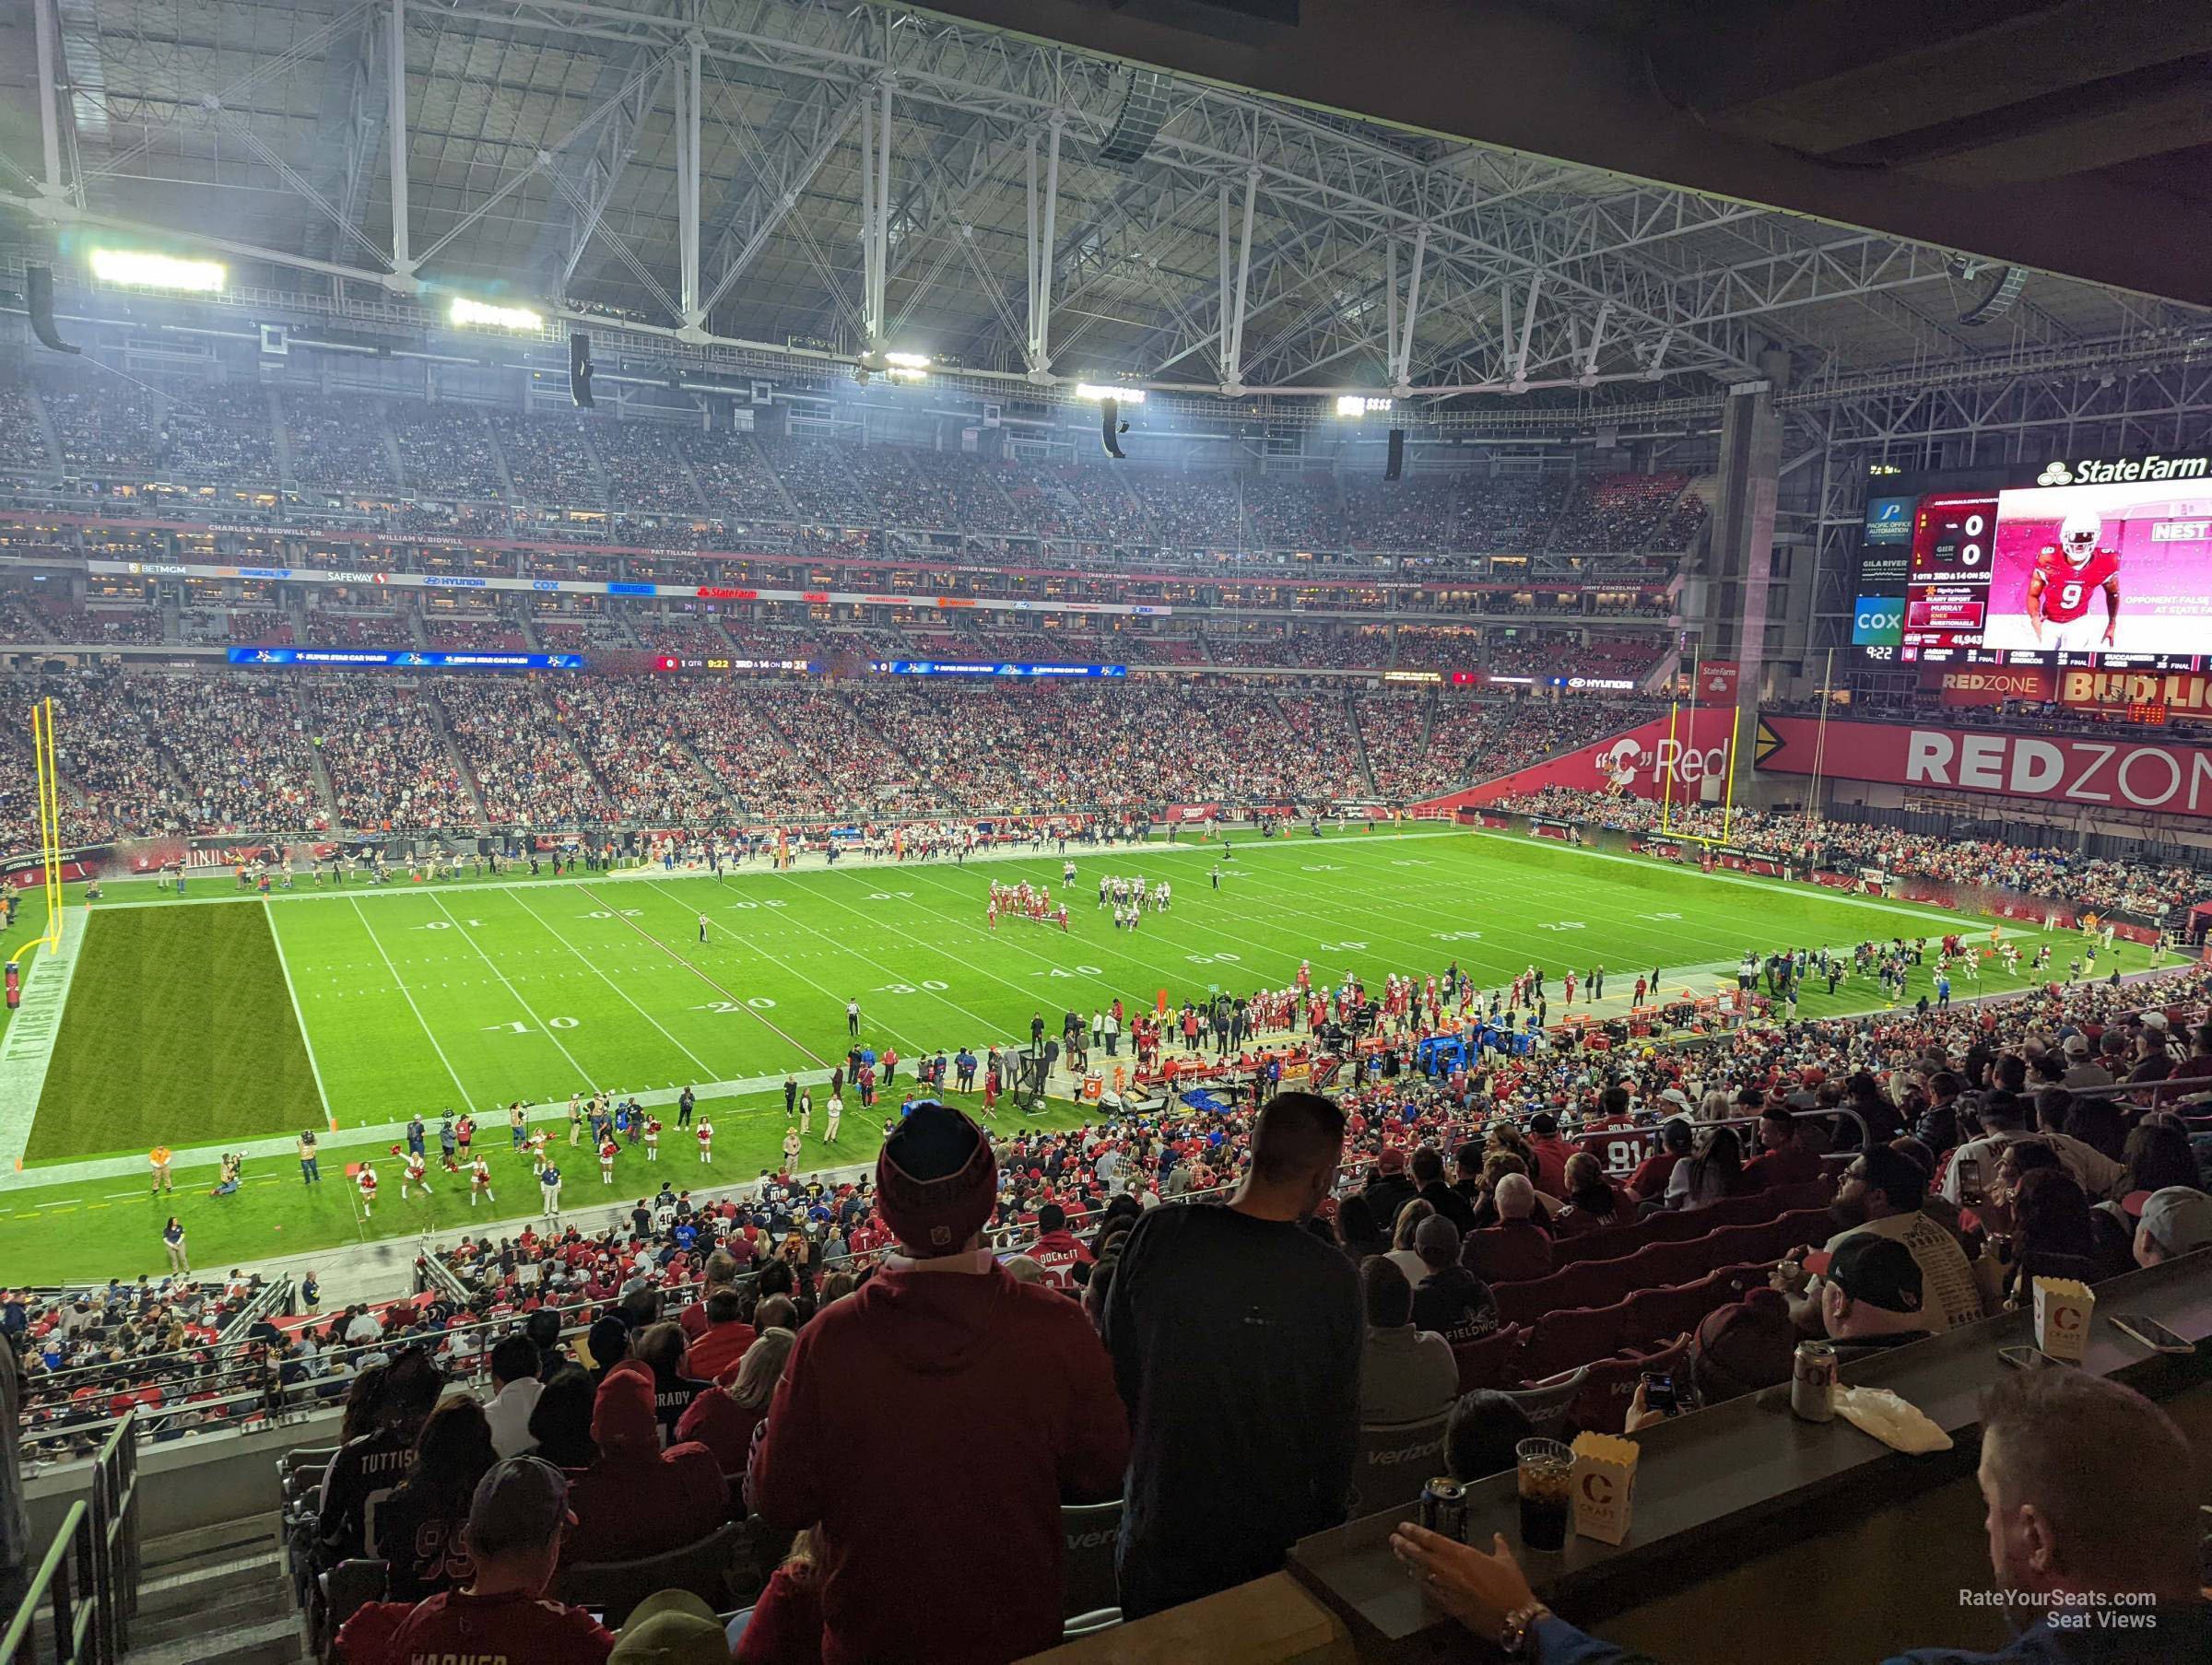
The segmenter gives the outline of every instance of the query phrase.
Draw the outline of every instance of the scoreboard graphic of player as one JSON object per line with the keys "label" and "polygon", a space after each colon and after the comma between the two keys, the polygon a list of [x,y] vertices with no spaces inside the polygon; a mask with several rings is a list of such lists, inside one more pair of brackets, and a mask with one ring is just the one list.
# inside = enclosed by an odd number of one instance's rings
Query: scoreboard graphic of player
{"label": "scoreboard graphic of player", "polygon": [[1999,495],[1983,645],[1990,650],[2189,657],[2206,653],[2212,628],[2212,486],[2178,489],[2171,483],[2132,482],[2010,489]]}

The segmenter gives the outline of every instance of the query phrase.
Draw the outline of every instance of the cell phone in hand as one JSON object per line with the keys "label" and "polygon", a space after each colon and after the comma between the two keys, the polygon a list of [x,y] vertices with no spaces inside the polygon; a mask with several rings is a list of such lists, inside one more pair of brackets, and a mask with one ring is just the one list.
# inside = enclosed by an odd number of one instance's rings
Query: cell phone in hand
{"label": "cell phone in hand", "polygon": [[1963,1157],[1958,1161],[1958,1184],[1961,1203],[1970,1206],[1985,1202],[1979,1159]]}
{"label": "cell phone in hand", "polygon": [[1674,1377],[1671,1373],[1645,1372],[1641,1377],[1646,1411],[1670,1415],[1677,1414],[1680,1408]]}

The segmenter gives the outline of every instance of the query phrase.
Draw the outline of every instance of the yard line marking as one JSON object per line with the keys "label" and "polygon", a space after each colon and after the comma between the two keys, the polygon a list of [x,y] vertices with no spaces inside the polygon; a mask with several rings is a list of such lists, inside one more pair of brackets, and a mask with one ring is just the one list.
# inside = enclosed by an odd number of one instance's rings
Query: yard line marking
{"label": "yard line marking", "polygon": [[718,1073],[677,1038],[618,984],[607,977],[565,937],[524,901],[518,892],[510,892],[508,897],[535,920],[594,975],[602,980],[698,1067],[703,1076],[713,1077]]}
{"label": "yard line marking", "polygon": [[[550,1040],[577,1073],[578,1077],[588,1088],[594,1081],[593,1073],[583,1068],[559,1039],[558,1035],[534,1010],[496,963],[474,938],[464,931],[475,951],[541,1032]],[[429,898],[459,930],[459,920],[445,905],[441,898],[433,894]]]}
{"label": "yard line marking", "polygon": [[613,909],[586,885],[578,885],[578,889],[627,925],[667,956],[786,1042],[823,1069],[830,1068],[829,1061],[748,1005],[744,999],[724,986],[618,909]]}
{"label": "yard line marking", "polygon": [[307,1054],[328,1131],[336,1131],[338,1124],[331,1111],[330,1103],[300,1003],[297,986],[290,972],[285,950],[274,919],[266,908],[266,898],[263,898],[264,921],[273,943],[291,1003],[303,1048]]}
{"label": "yard line marking", "polygon": [[412,995],[359,907],[358,899],[348,897],[383,963],[394,987],[398,989],[457,1089],[465,1105],[472,1101],[455,1069],[422,1014]]}

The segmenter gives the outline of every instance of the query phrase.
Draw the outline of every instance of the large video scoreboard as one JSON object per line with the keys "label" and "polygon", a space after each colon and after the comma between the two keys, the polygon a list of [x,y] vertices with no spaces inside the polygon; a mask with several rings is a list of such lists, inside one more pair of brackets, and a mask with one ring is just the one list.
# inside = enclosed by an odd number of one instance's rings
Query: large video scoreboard
{"label": "large video scoreboard", "polygon": [[2212,458],[2152,456],[2056,461],[2016,482],[1944,489],[1942,477],[1877,479],[1869,496],[1853,642],[1870,660],[1915,663],[2022,664],[2177,671],[2212,669]]}

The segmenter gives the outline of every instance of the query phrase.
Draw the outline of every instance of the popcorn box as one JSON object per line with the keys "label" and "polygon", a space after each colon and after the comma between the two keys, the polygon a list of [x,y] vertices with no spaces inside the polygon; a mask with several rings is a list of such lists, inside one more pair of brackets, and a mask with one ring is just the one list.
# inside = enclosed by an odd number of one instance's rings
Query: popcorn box
{"label": "popcorn box", "polygon": [[2033,1278],[2033,1316],[2035,1342],[2039,1349],[2053,1358],[2077,1364],[2082,1361],[2096,1298],[2090,1288],[2077,1280],[2040,1277]]}
{"label": "popcorn box", "polygon": [[1575,1533],[1614,1545],[1622,1542],[1630,1530],[1634,1478],[1641,1448],[1632,1440],[1594,1433],[1583,1433],[1572,1440],[1573,1461],[1571,1483]]}

